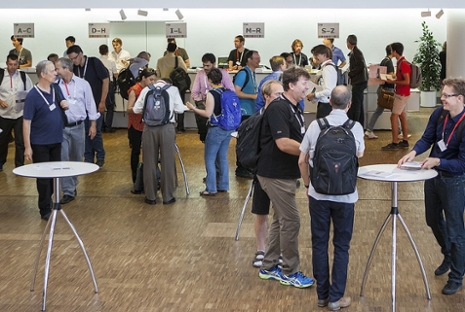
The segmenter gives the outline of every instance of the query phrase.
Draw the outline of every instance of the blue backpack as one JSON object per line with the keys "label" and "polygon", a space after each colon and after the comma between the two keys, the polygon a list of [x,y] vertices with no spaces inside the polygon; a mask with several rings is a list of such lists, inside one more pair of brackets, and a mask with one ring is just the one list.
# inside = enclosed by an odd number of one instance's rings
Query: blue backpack
{"label": "blue backpack", "polygon": [[164,85],[163,87],[151,85],[149,85],[149,90],[146,95],[145,100],[143,111],[143,120],[147,126],[155,127],[164,125],[170,122],[170,116],[169,95],[166,90],[171,86],[169,85]]}
{"label": "blue backpack", "polygon": [[219,127],[224,130],[235,130],[240,125],[242,117],[240,103],[239,99],[235,92],[228,89],[219,89],[221,88],[212,90],[220,94],[221,102],[221,113],[218,117],[214,113],[210,118],[210,123]]}

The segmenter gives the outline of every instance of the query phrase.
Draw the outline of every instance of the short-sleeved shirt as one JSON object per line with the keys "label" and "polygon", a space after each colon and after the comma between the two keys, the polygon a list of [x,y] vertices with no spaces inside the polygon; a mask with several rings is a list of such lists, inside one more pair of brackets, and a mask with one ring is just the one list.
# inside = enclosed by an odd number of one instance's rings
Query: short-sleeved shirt
{"label": "short-sleeved shirt", "polygon": [[[317,140],[321,131],[316,119],[310,125],[301,143],[300,150],[302,153],[309,154],[310,164],[313,168],[312,158],[313,160]],[[342,195],[329,195],[317,193],[310,182],[308,190],[308,195],[309,195],[317,200],[326,200],[335,202],[354,203],[358,200],[358,195],[357,188],[352,194]],[[357,122],[351,130],[355,138],[357,152],[362,153],[365,149],[363,128],[360,123]],[[344,110],[332,110],[329,115],[325,117],[330,125],[341,125],[347,121],[348,117]]]}
{"label": "short-sleeved shirt", "polygon": [[[394,72],[394,67],[391,58],[387,57],[386,57],[380,62],[380,66],[386,66],[387,68],[387,73],[391,73]],[[385,89],[394,89],[395,84],[390,84],[386,82],[381,86]]]}
{"label": "short-sleeved shirt", "polygon": [[291,57],[292,55],[294,65],[302,67],[309,65],[308,57],[303,53],[299,53],[301,54],[297,55],[293,52],[291,52]]}
{"label": "short-sleeved shirt", "polygon": [[[51,87],[51,94],[41,90],[37,87],[32,88],[27,95],[25,100],[24,113],[23,118],[26,120],[31,120],[30,141],[31,144],[40,145],[55,144],[63,142],[63,113],[58,103],[54,103],[53,102],[53,94],[55,91],[53,85]],[[50,110],[50,108],[54,104],[55,106],[54,110]],[[43,95],[50,105],[49,106],[42,96]],[[57,98],[55,94],[55,102]]]}
{"label": "short-sleeved shirt", "polygon": [[298,156],[289,154],[284,152],[279,149],[275,141],[281,138],[287,138],[292,139],[300,143],[302,140],[305,127],[302,111],[299,105],[294,105],[287,99],[283,96],[270,103],[263,116],[263,121],[261,130],[260,149],[261,147],[257,168],[257,174],[264,177],[280,179],[298,179],[300,176],[300,171],[298,165]]}
{"label": "short-sleeved shirt", "polygon": [[100,102],[102,94],[102,83],[105,78],[109,78],[108,70],[98,58],[94,57],[89,57],[85,56],[86,60],[84,66],[74,66],[73,71],[75,75],[88,81],[92,89],[92,92],[97,108]]}
{"label": "short-sleeved shirt", "polygon": [[30,60],[32,65],[32,53],[27,49],[23,48],[19,51],[18,51],[15,49],[10,50],[9,54],[14,54],[18,56],[19,63],[20,67],[21,65],[25,65]]}
{"label": "short-sleeved shirt", "polygon": [[[234,85],[241,87],[242,91],[247,94],[256,94],[257,92],[256,76],[247,65],[243,70],[239,71],[235,76]],[[255,113],[255,99],[244,99],[240,98],[241,111],[243,116],[249,116]],[[247,83],[245,83],[247,74],[249,78]]]}
{"label": "short-sleeved shirt", "polygon": [[342,50],[334,46],[332,48],[332,55],[333,53],[332,59],[333,63],[337,65],[341,65],[339,64],[338,63],[339,60],[341,64],[342,63],[346,61],[346,59]]}
{"label": "short-sleeved shirt", "polygon": [[245,67],[247,63],[246,55],[249,50],[246,48],[244,48],[244,50],[242,53],[240,52],[236,49],[231,50],[231,51],[228,58],[228,62],[231,61],[233,62],[233,65],[237,65],[238,60],[240,62],[240,66]]}
{"label": "short-sleeved shirt", "polygon": [[[142,120],[142,114],[128,113],[128,130],[131,126],[135,129],[142,132],[144,127],[144,123]],[[137,83],[130,88],[128,93],[129,93],[134,90],[136,99],[138,98],[142,90],[143,90],[142,86],[138,83]]]}
{"label": "short-sleeved shirt", "polygon": [[0,117],[7,119],[17,119],[21,117],[23,113],[22,105],[24,101],[24,97],[18,98],[18,91],[22,91],[24,90],[29,91],[33,86],[32,82],[28,75],[25,75],[26,79],[26,85],[24,85],[20,72],[17,69],[13,75],[8,74],[10,73],[5,68],[3,80],[0,85],[0,100],[5,101],[9,107],[5,108],[0,108]]}
{"label": "short-sleeved shirt", "polygon": [[[401,57],[397,62],[397,70],[396,74],[397,80],[404,80],[403,76],[404,74],[408,74],[410,75],[410,79],[412,79],[411,74],[411,70],[410,65],[408,61],[406,61],[405,57]],[[402,85],[396,84],[395,91],[396,94],[404,96],[409,96],[410,94],[410,85]]]}

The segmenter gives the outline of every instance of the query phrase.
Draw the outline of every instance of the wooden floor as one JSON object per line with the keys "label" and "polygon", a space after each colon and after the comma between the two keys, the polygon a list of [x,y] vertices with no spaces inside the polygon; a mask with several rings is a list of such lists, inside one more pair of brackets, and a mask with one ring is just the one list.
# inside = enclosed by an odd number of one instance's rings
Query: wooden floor
{"label": "wooden floor", "polygon": [[[47,311],[134,311],[138,312],[163,311],[325,311],[318,307],[315,287],[303,290],[284,286],[275,281],[262,281],[251,264],[255,249],[253,229],[253,215],[247,210],[239,241],[234,240],[235,230],[242,205],[251,181],[234,177],[234,140],[230,149],[230,192],[207,198],[200,197],[199,193],[204,187],[203,146],[194,130],[177,136],[177,141],[186,167],[191,194],[186,197],[179,165],[175,204],[165,206],[160,203],[152,207],[144,203],[142,195],[131,195],[129,159],[130,153],[126,130],[121,129],[114,133],[103,135],[107,154],[105,166],[95,173],[81,177],[76,200],[63,207],[84,242],[93,264],[100,292],[95,294],[84,257],[70,229],[60,214],[55,233],[48,290]],[[14,149],[10,146],[10,154],[0,178],[0,311],[40,311],[43,281],[44,249],[34,292],[29,291],[31,271],[39,240],[46,225],[39,217],[35,180],[12,175]],[[417,245],[424,263],[432,293],[432,301],[427,300],[419,266],[405,232],[398,226],[397,283],[397,311],[465,311],[465,290],[453,296],[445,296],[440,293],[448,276],[435,277],[433,272],[442,260],[439,248],[430,230],[425,224],[422,183],[406,183],[399,186],[399,209],[409,228]],[[346,294],[352,297],[354,303],[344,311],[382,312],[391,310],[390,274],[391,226],[386,229],[374,257],[364,297],[360,297],[360,289],[367,258],[378,230],[390,211],[390,184],[358,180],[360,198],[356,205],[355,227],[350,254],[349,273]],[[299,188],[297,197],[302,223],[299,239],[302,271],[311,276],[312,272],[308,204],[303,187]],[[367,147],[361,165],[396,162],[407,151],[381,152],[380,147],[390,142],[390,131],[377,131],[381,139],[366,141]],[[422,113],[409,113],[409,122],[412,132],[411,145],[419,138],[431,110],[422,109]]]}

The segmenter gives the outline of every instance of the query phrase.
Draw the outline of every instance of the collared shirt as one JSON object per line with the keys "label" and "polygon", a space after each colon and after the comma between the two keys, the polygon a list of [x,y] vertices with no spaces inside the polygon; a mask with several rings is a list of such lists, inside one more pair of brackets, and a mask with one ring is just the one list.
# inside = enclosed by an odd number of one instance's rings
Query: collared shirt
{"label": "collared shirt", "polygon": [[91,87],[87,81],[74,75],[73,76],[68,84],[62,78],[58,84],[63,95],[67,102],[69,107],[65,112],[67,117],[68,123],[72,123],[85,120],[88,115],[90,120],[97,120],[100,116],[96,109],[96,105],[93,97]]}
{"label": "collared shirt", "polygon": [[178,67],[182,68],[183,70],[187,72],[187,68],[186,65],[181,56],[177,56],[173,53],[169,51],[166,55],[158,59],[156,67],[157,75],[158,79],[165,78],[169,78],[172,71],[174,70],[176,62],[176,57],[178,61]]}
{"label": "collared shirt", "polygon": [[[321,131],[316,119],[310,125],[300,145],[300,151],[303,153],[309,154],[310,166],[314,167],[312,160],[314,156],[316,143]],[[318,200],[326,200],[335,202],[354,203],[358,200],[358,193],[357,188],[353,193],[345,195],[329,195],[317,193],[310,182],[308,191],[308,195]],[[349,118],[344,110],[334,109],[329,115],[325,117],[330,125],[342,125]],[[355,137],[357,152],[360,153],[365,149],[363,128],[358,121],[351,130]]]}
{"label": "collared shirt", "polygon": [[263,107],[265,106],[265,100],[263,96],[261,91],[263,84],[267,81],[271,80],[282,81],[281,77],[283,72],[279,70],[277,70],[262,79],[259,84],[258,88],[258,92],[255,106],[255,110],[258,111]]}
{"label": "collared shirt", "polygon": [[[169,101],[170,111],[178,114],[183,113],[189,109],[184,105],[181,99],[180,94],[178,88],[174,86],[170,86],[166,91],[168,92],[169,96]],[[149,87],[145,87],[141,92],[134,105],[133,109],[134,113],[138,114],[142,113],[145,101],[146,96],[149,91]],[[154,85],[162,87],[167,83],[159,79]],[[173,123],[175,122],[175,114],[171,114],[170,122]]]}
{"label": "collared shirt", "polygon": [[116,53],[116,51],[112,51],[110,54],[109,58],[115,61],[117,70],[118,72],[122,70],[123,68],[127,68],[126,67],[122,62],[122,60],[127,61],[131,58],[130,54],[128,51],[121,49],[119,53]]}
{"label": "collared shirt", "polygon": [[24,100],[24,96],[22,99],[17,97],[19,91],[30,91],[33,85],[28,75],[26,73],[26,88],[25,88],[18,69],[11,77],[7,69],[4,69],[4,75],[3,80],[0,86],[0,100],[5,101],[9,107],[5,108],[0,108],[0,117],[7,119],[16,119],[20,118],[23,114]]}
{"label": "collared shirt", "polygon": [[315,92],[315,98],[318,102],[325,103],[329,103],[329,99],[332,91],[337,85],[337,72],[332,61],[333,60],[327,60],[321,64],[322,71],[322,75],[318,81],[318,84],[322,87],[322,91]]}
{"label": "collared shirt", "polygon": [[[440,158],[440,166],[436,166],[435,169],[452,173],[456,175],[461,175],[465,173],[465,131],[462,133],[461,142],[457,142],[457,128],[456,128],[446,150],[442,151],[438,145],[438,142],[442,140],[442,134],[444,125],[444,121],[438,121],[443,111],[443,107],[438,107],[431,115],[425,130],[419,141],[417,141],[413,148],[417,155],[419,155],[425,152],[432,146],[432,148],[429,156]],[[453,118],[448,117],[447,123],[444,130],[444,142],[447,142],[454,126],[465,112],[465,108],[462,112]]]}
{"label": "collared shirt", "polygon": [[346,61],[346,59],[341,49],[338,48],[333,45],[332,48],[332,53],[333,55],[332,60],[335,65],[339,65],[338,64],[339,59],[341,64],[342,63]]}
{"label": "collared shirt", "polygon": [[[206,100],[206,95],[208,91],[212,89],[208,81],[207,75],[203,69],[198,72],[195,78],[193,86],[191,92],[193,100],[196,101]],[[222,75],[222,79],[221,83],[224,88],[229,89],[234,91],[234,86],[228,72],[224,69],[220,69]]]}
{"label": "collared shirt", "polygon": [[114,77],[114,75],[118,73],[118,72],[115,61],[114,61],[111,59],[106,55],[102,55],[99,59],[101,60],[104,65],[108,70],[110,78],[110,81],[112,81]]}

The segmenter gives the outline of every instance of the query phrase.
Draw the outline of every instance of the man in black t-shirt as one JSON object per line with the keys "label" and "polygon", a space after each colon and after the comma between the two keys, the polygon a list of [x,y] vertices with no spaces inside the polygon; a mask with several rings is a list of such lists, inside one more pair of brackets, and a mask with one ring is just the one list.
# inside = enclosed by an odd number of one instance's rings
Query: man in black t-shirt
{"label": "man in black t-shirt", "polygon": [[245,56],[249,50],[244,47],[245,43],[245,38],[241,35],[237,35],[239,36],[236,36],[234,41],[235,49],[231,50],[228,59],[229,70],[239,70],[246,66],[247,60]]}
{"label": "man in black t-shirt", "polygon": [[[298,270],[299,264],[298,237],[300,226],[300,218],[295,198],[296,186],[296,180],[301,177],[298,165],[299,149],[305,130],[303,114],[298,102],[304,99],[309,88],[308,81],[310,77],[305,69],[298,67],[293,67],[283,72],[283,83],[284,93],[282,97],[272,102],[265,111],[261,130],[262,135],[260,142],[261,151],[257,167],[257,177],[262,188],[267,194],[273,204],[274,216],[269,232],[269,239],[259,276],[263,279],[279,280],[284,285],[290,285],[300,288],[310,287],[314,283],[313,279],[305,276]],[[282,270],[278,267],[279,257],[282,252],[283,263]]]}
{"label": "man in black t-shirt", "polygon": [[[104,163],[105,153],[103,145],[102,131],[103,116],[106,106],[106,100],[109,89],[109,72],[103,64],[98,58],[85,56],[79,45],[72,45],[67,51],[68,57],[73,61],[73,73],[77,76],[84,79],[89,82],[98,111],[101,115],[97,120],[97,133],[93,139],[86,135],[85,153],[84,156],[86,162],[94,163],[94,157],[96,157],[96,164],[102,167]],[[90,127],[90,123],[89,118],[86,118],[85,123],[85,130],[88,134]]]}

